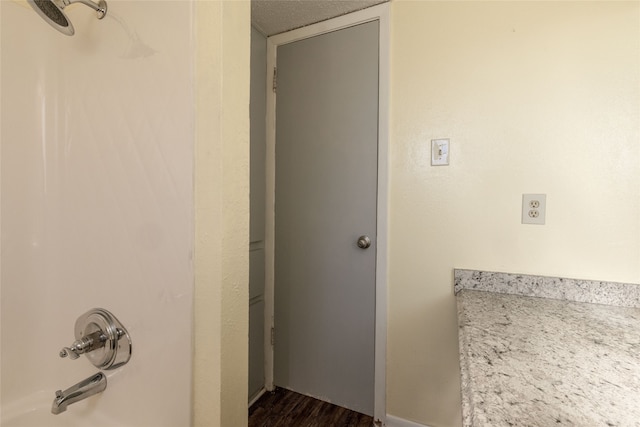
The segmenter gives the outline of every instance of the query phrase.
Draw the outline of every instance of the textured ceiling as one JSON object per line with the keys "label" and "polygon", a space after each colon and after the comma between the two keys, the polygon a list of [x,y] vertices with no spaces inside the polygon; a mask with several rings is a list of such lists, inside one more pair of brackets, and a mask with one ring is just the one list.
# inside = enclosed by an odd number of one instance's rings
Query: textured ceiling
{"label": "textured ceiling", "polygon": [[318,22],[388,1],[389,0],[252,0],[252,23],[254,27],[265,35],[269,36]]}

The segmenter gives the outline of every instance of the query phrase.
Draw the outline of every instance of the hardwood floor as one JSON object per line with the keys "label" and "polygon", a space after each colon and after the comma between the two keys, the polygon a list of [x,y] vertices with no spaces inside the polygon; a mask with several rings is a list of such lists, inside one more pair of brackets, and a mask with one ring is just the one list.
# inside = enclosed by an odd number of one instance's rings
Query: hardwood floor
{"label": "hardwood floor", "polygon": [[374,424],[372,417],[362,414],[284,389],[278,388],[273,392],[266,392],[249,410],[249,416],[248,427],[370,427]]}

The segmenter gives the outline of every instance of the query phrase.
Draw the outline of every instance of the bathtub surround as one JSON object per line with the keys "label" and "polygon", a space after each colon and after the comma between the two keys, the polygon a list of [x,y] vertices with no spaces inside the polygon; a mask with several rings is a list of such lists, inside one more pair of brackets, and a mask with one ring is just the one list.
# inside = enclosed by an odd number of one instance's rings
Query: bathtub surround
{"label": "bathtub surround", "polygon": [[[605,282],[606,293],[597,292],[598,282],[577,281],[589,295],[595,296],[599,303],[576,302],[574,293],[567,292],[568,299],[560,298],[564,295],[548,285],[575,287],[573,280],[465,270],[455,270],[458,313],[460,358],[464,426],[515,425],[636,425],[640,416],[640,365],[636,362],[640,356],[640,306],[615,306],[626,295],[635,295],[640,286],[632,284],[616,284],[615,289]],[[624,295],[616,295],[615,290],[621,291]]]}
{"label": "bathtub surround", "polygon": [[[21,425],[72,426],[234,426],[246,423],[246,291],[248,224],[248,117],[250,8],[248,2],[208,1],[110,1],[108,15],[99,21],[91,9],[80,6],[65,9],[77,30],[73,38],[52,30],[23,0],[0,1],[1,111],[1,263],[1,426]],[[75,318],[93,307],[107,307],[127,328],[134,343],[131,361],[115,371],[105,371],[109,384],[105,391],[69,406],[63,415],[50,414],[56,389],[65,389],[97,372],[84,356],[76,360],[58,358],[59,349],[73,341]],[[143,42],[148,48],[143,55],[133,48]]]}
{"label": "bathtub surround", "polygon": [[[191,414],[193,276],[193,212],[194,102],[192,64],[195,53],[192,44],[192,10],[187,2],[111,2],[108,16],[98,21],[92,9],[79,5],[65,9],[77,30],[74,37],[65,36],[49,26],[25,2],[1,1],[2,19],[0,23],[1,85],[1,261],[2,424],[12,425],[4,409],[21,400],[26,408],[44,407],[48,417],[43,425],[31,418],[15,419],[16,424],[59,426],[93,422],[104,416],[107,425],[166,426],[188,425]],[[105,391],[70,406],[62,416],[51,415],[51,405],[56,393],[93,375],[99,370],[84,356],[74,360],[58,357],[61,348],[73,342],[76,318],[94,307],[103,307],[114,313],[127,328],[135,344],[130,362],[115,371],[105,371],[109,385]],[[115,16],[137,32],[157,53],[146,58],[122,59],[130,41]],[[163,21],[170,21],[175,25],[169,35]],[[148,18],[151,7],[155,19]]]}

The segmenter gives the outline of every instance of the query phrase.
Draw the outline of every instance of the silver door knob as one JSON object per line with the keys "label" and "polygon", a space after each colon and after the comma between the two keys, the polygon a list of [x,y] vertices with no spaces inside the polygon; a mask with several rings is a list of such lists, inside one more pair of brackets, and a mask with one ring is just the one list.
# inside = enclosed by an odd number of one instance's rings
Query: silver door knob
{"label": "silver door knob", "polygon": [[362,249],[366,249],[370,247],[371,245],[371,241],[369,237],[364,235],[359,237],[357,242],[357,246]]}

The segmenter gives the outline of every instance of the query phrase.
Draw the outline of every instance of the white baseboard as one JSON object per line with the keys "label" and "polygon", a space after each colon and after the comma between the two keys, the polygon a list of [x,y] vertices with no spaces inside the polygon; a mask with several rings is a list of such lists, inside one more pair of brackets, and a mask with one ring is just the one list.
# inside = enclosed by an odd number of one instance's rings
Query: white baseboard
{"label": "white baseboard", "polygon": [[266,393],[266,389],[263,387],[249,402],[248,407],[251,408],[251,406],[255,403]]}
{"label": "white baseboard", "polygon": [[429,427],[429,426],[421,424],[407,420],[397,417],[390,415],[386,415],[386,421],[385,426],[388,427]]}

